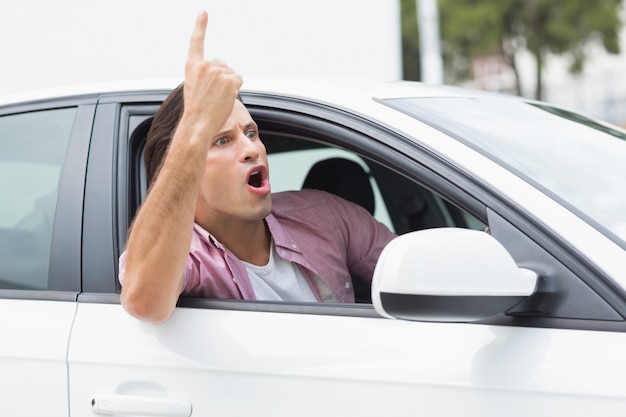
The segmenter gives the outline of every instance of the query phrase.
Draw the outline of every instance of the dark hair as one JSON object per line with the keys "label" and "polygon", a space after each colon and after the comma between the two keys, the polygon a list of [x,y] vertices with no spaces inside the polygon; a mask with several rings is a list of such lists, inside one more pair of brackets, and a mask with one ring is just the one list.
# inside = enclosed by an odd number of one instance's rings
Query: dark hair
{"label": "dark hair", "polygon": [[183,84],[181,84],[173,90],[164,101],[155,115],[147,135],[144,153],[144,161],[148,180],[150,185],[155,179],[164,160],[172,138],[182,116],[184,108],[183,91]]}

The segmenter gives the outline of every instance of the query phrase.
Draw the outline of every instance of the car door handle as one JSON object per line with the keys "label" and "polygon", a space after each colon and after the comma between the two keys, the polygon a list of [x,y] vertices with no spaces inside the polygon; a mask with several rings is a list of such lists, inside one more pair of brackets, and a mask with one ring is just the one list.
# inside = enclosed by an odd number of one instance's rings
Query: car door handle
{"label": "car door handle", "polygon": [[114,415],[118,414],[129,415],[153,416],[164,417],[189,417],[192,411],[192,407],[191,403],[184,401],[172,399],[125,395],[93,395],[91,401],[92,411],[97,414],[108,415]]}

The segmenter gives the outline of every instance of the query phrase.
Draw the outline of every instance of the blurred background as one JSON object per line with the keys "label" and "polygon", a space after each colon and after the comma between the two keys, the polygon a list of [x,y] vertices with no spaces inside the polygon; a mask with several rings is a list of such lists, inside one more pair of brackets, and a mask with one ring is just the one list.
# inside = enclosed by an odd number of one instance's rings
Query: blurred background
{"label": "blurred background", "polygon": [[221,58],[246,77],[304,75],[334,77],[363,77],[393,80],[402,79],[463,86],[535,98],[582,111],[599,118],[626,127],[626,55],[623,51],[626,40],[624,0],[336,0],[317,0],[313,2],[296,2],[289,0],[109,0],[105,2],[88,0],[22,0],[18,2],[3,1],[0,13],[0,51],[2,55],[0,94],[85,83],[153,78],[182,78],[189,37],[196,14],[205,9],[210,15],[206,46],[207,58]]}
{"label": "blurred background", "polygon": [[[626,56],[623,52],[626,36],[623,25],[626,15],[623,0],[401,0],[403,52],[403,78],[414,80],[427,79],[437,66],[431,63],[430,53],[434,50],[442,58],[441,82],[451,84],[524,96],[572,107],[613,123],[626,126],[626,83],[622,75],[626,73]],[[435,45],[434,34],[438,34],[439,46]],[[426,29],[430,24],[439,28]],[[429,51],[424,61],[424,50]]]}

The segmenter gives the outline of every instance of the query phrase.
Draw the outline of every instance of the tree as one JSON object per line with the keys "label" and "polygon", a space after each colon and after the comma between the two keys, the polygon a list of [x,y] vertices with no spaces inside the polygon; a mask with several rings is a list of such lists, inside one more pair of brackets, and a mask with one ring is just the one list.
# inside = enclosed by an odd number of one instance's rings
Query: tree
{"label": "tree", "polygon": [[[608,53],[615,54],[620,53],[619,32],[623,23],[620,18],[621,0],[439,0],[442,38],[442,47],[447,82],[454,83],[471,78],[471,65],[475,58],[490,54],[498,54],[511,68],[515,76],[517,93],[521,95],[522,90],[516,61],[519,51],[526,50],[535,57],[536,83],[535,98],[543,99],[543,71],[547,57],[551,54],[565,56],[570,59],[570,71],[575,74],[583,70],[589,44],[601,44]],[[416,0],[401,0],[405,2]]]}
{"label": "tree", "polygon": [[402,50],[403,79],[417,81],[421,80],[419,35],[417,27],[417,21],[416,0],[400,0],[401,14]]}

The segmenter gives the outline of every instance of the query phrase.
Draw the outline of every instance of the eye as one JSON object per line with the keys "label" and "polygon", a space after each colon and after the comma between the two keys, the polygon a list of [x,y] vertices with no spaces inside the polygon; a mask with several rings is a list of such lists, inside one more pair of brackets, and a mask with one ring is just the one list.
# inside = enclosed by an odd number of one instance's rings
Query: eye
{"label": "eye", "polygon": [[246,132],[246,136],[250,139],[255,139],[257,137],[257,133],[256,130],[250,130]]}
{"label": "eye", "polygon": [[229,140],[228,137],[221,137],[215,141],[215,145],[218,146],[222,146],[228,143]]}

